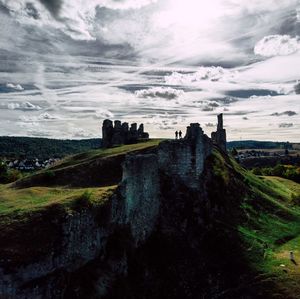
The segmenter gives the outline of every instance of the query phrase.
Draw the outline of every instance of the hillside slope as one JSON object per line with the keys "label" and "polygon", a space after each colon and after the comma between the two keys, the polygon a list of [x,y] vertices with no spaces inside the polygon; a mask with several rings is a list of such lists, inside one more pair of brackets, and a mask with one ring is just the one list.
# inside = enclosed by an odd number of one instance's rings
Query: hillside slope
{"label": "hillside slope", "polygon": [[151,152],[155,149],[161,140],[157,139],[145,142],[106,149],[93,150],[68,157],[63,160],[56,165],[52,167],[29,176],[16,182],[15,187],[22,188],[36,186],[59,186],[82,187],[100,187],[118,184],[121,180],[122,176],[122,164],[127,154],[139,154]]}
{"label": "hillside slope", "polygon": [[[245,198],[241,204],[241,208],[245,216],[244,221],[239,224],[238,228],[244,244],[244,250],[250,263],[260,275],[254,277],[250,283],[257,285],[261,284],[262,288],[269,291],[266,292],[270,298],[298,298],[299,295],[300,275],[299,267],[297,263],[300,259],[300,247],[299,243],[300,231],[300,205],[299,207],[300,184],[285,179],[274,177],[257,177],[249,173],[242,170],[244,176],[251,189],[251,196]],[[290,251],[293,251],[296,263],[290,260]]]}
{"label": "hillside slope", "polygon": [[[289,250],[294,252],[296,263],[300,260],[300,208],[299,203],[300,185],[287,180],[274,177],[258,177],[242,168],[234,160],[215,148],[205,162],[205,167],[197,188],[191,188],[178,178],[160,172],[160,208],[157,227],[145,242],[137,243],[129,229],[130,222],[125,216],[127,206],[135,204],[133,196],[123,201],[126,194],[123,182],[117,187],[121,180],[121,164],[129,152],[140,159],[148,158],[149,164],[139,164],[141,178],[137,182],[146,182],[145,174],[151,172],[150,165],[159,141],[153,141],[148,143],[121,147],[103,151],[93,151],[68,158],[48,171],[23,179],[14,185],[0,186],[0,243],[6,245],[1,247],[0,276],[24,269],[22,273],[30,283],[23,285],[23,292],[33,287],[43,289],[46,280],[51,286],[43,290],[44,298],[112,298],[116,299],[191,298],[298,298],[300,281],[299,266],[289,260]],[[151,184],[155,182],[151,180],[150,185],[146,189],[151,199]],[[57,282],[64,287],[62,293],[57,287]],[[120,174],[113,174],[117,165]],[[139,218],[139,214],[133,214],[133,219]],[[57,297],[52,291],[55,284]],[[81,186],[80,190],[69,186]]]}

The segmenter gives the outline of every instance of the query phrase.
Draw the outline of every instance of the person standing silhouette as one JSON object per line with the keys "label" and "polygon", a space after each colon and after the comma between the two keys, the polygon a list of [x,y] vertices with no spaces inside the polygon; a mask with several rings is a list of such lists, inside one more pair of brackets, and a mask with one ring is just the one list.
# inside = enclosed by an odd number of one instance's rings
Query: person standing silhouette
{"label": "person standing silhouette", "polygon": [[182,136],[182,131],[180,129],[179,133],[179,137],[181,140]]}
{"label": "person standing silhouette", "polygon": [[176,131],[175,134],[175,138],[178,139],[178,131]]}

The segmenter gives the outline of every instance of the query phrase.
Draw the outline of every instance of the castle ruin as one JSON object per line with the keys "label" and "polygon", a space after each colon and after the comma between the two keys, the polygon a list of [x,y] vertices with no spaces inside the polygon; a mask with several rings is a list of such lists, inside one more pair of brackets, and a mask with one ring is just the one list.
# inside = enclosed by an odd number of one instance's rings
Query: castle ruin
{"label": "castle ruin", "polygon": [[[222,150],[226,151],[226,132],[223,128],[223,116],[221,113],[218,117],[218,124],[217,131],[212,134],[212,138],[209,138],[203,131],[199,123],[191,123],[187,128],[185,137],[173,140],[165,140],[159,143],[157,150],[151,153],[134,155],[134,154],[127,155],[123,164],[123,179],[121,184],[125,200],[125,208],[126,222],[131,226],[133,237],[136,243],[144,242],[150,236],[158,222],[161,209],[164,209],[164,192],[168,193],[173,187],[176,190],[173,194],[179,195],[183,186],[196,194],[195,196],[203,195],[203,185],[200,183],[203,178],[203,174],[207,157],[211,155],[214,145]],[[169,222],[165,217],[160,223],[162,229],[170,230],[175,225],[173,221]],[[169,180],[170,185],[163,193],[161,187]],[[174,201],[171,202],[170,209],[174,207]]]}
{"label": "castle ruin", "polygon": [[107,119],[103,121],[102,132],[102,147],[107,148],[124,144],[130,144],[135,143],[142,140],[148,140],[150,135],[146,132],[144,132],[144,125],[140,124],[138,128],[136,123],[132,123],[130,127],[126,122],[122,123],[118,120],[114,120],[114,124],[111,120]]}
{"label": "castle ruin", "polygon": [[[144,125],[140,124],[138,128],[136,123],[132,123],[129,128],[129,124],[126,122],[122,123],[122,122],[118,120],[112,121],[108,119],[103,121],[102,130],[102,147],[107,148],[124,144],[131,144],[150,139],[148,132],[144,132]],[[211,133],[211,139],[213,144],[217,146],[226,153],[227,148],[226,143],[226,131],[223,127],[223,114],[219,114],[218,117],[217,131]],[[194,123],[187,127],[185,139],[193,139],[197,137],[197,135],[201,133],[202,129],[198,123]]]}
{"label": "castle ruin", "polygon": [[[46,248],[55,254],[39,254],[33,259],[28,259],[26,253],[24,263],[17,247],[15,260],[1,257],[0,272],[0,298],[18,298],[22,299],[33,298],[63,298],[67,288],[78,282],[74,273],[87,273],[96,277],[95,283],[104,287],[99,288],[98,297],[106,296],[119,278],[126,279],[131,260],[126,257],[136,253],[143,258],[148,252],[147,246],[155,240],[151,236],[166,236],[169,244],[178,244],[184,242],[190,247],[188,252],[184,246],[183,255],[198,252],[197,260],[202,261],[202,243],[194,240],[207,240],[207,232],[214,232],[214,223],[219,223],[219,219],[224,219],[224,213],[228,211],[227,202],[218,202],[220,196],[223,200],[223,194],[209,193],[209,188],[219,188],[213,177],[214,168],[207,173],[205,167],[206,160],[213,150],[213,145],[226,150],[226,133],[223,127],[222,115],[218,115],[218,130],[212,134],[212,139],[205,135],[198,122],[188,125],[185,138],[161,141],[156,149],[146,153],[132,153],[125,156],[123,163],[123,178],[115,192],[107,198],[106,204],[77,206],[72,212],[56,213],[59,218],[55,219],[60,233]],[[109,146],[136,141],[140,138],[149,138],[148,134],[143,132],[143,126],[134,124],[129,128],[128,124],[115,121],[105,120],[103,124],[103,139],[105,146]],[[46,216],[46,228],[53,225],[53,219]],[[117,251],[111,251],[115,254],[107,254],[112,248],[112,244],[118,244]],[[90,269],[90,265],[96,265],[95,272],[83,272]],[[147,272],[151,267],[143,261]],[[60,273],[70,275],[66,284],[66,277]],[[122,162],[117,159],[111,166]],[[103,163],[96,163],[96,167],[102,167]],[[91,171],[90,176],[97,172]],[[201,274],[202,268],[197,273]]]}
{"label": "castle ruin", "polygon": [[211,137],[213,144],[217,145],[219,148],[225,152],[226,152],[227,147],[226,144],[226,131],[223,127],[223,114],[219,114],[218,117],[217,131],[216,132],[212,132]]}

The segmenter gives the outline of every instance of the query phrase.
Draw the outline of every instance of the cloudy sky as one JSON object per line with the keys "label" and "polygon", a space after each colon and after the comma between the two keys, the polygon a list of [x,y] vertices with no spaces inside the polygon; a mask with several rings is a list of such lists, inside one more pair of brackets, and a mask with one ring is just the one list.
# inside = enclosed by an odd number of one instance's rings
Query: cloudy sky
{"label": "cloudy sky", "polygon": [[142,122],[153,137],[173,137],[175,129],[182,129],[191,122],[199,122],[207,134],[214,130],[218,113],[223,113],[229,140],[250,139],[263,140],[300,141],[300,0],[114,0],[0,0],[0,135],[32,136],[62,138],[87,138],[100,136],[102,121],[107,118],[131,122]]}

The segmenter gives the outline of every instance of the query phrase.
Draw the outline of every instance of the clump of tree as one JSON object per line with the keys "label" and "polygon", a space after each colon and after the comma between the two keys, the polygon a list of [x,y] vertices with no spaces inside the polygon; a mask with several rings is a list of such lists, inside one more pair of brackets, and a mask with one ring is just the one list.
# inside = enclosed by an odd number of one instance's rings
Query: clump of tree
{"label": "clump of tree", "polygon": [[300,166],[286,165],[279,164],[274,167],[269,167],[261,168],[257,167],[252,170],[253,173],[257,175],[274,176],[276,176],[284,178],[295,181],[295,182],[300,183]]}
{"label": "clump of tree", "polygon": [[9,169],[4,161],[0,160],[0,183],[3,184],[14,182],[22,177],[22,174],[17,170],[13,169]]}

